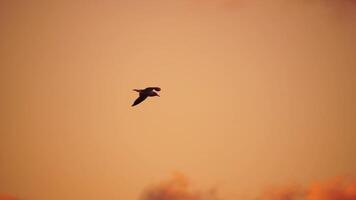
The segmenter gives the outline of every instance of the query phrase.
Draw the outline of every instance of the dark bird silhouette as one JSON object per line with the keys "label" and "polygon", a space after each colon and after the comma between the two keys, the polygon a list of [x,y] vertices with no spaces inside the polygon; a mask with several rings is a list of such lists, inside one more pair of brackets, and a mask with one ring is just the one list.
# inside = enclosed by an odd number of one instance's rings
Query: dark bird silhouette
{"label": "dark bird silhouette", "polygon": [[143,101],[148,97],[152,97],[157,96],[159,97],[158,93],[154,92],[157,91],[157,92],[161,91],[161,88],[157,87],[148,87],[144,89],[135,89],[133,90],[139,93],[139,97],[136,99],[132,105],[133,106],[135,106],[139,104]]}

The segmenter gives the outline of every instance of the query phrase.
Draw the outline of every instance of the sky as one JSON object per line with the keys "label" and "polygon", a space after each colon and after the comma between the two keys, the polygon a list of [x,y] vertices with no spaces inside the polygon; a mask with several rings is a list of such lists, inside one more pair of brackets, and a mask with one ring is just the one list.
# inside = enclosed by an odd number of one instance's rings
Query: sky
{"label": "sky", "polygon": [[[225,0],[166,0],[42,1],[0,0],[0,199],[39,200],[109,199],[142,200],[257,200],[292,200],[296,199],[317,200],[356,200],[356,195],[356,77],[356,2],[352,0],[293,0],[289,1]],[[131,89],[144,88],[150,86],[161,86],[160,97],[152,97],[136,107],[130,107],[138,94]]]}

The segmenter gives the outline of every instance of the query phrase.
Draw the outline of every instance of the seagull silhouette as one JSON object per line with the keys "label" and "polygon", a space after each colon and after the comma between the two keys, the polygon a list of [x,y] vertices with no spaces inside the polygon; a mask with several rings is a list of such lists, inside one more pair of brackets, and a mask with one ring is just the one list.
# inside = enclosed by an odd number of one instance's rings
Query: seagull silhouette
{"label": "seagull silhouette", "polygon": [[139,97],[136,99],[132,105],[133,106],[135,106],[139,104],[143,101],[148,97],[152,97],[156,96],[160,97],[159,96],[155,91],[161,91],[161,88],[157,87],[148,87],[144,89],[136,89],[132,90],[135,91],[139,93]]}

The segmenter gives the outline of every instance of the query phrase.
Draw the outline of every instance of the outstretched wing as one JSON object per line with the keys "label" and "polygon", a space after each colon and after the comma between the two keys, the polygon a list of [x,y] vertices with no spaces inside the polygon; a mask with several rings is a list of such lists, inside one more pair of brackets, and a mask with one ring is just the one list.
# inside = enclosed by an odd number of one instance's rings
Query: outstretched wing
{"label": "outstretched wing", "polygon": [[131,105],[134,106],[140,103],[146,99],[148,97],[145,95],[141,95],[134,101],[135,102]]}
{"label": "outstretched wing", "polygon": [[143,90],[147,91],[151,91],[153,90],[157,91],[161,91],[161,88],[159,87],[148,87]]}

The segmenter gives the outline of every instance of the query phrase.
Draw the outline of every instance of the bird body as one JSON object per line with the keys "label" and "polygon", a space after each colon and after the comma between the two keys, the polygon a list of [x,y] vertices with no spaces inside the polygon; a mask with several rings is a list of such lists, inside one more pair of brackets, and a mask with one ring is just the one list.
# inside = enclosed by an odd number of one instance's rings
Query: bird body
{"label": "bird body", "polygon": [[148,97],[152,97],[157,96],[159,97],[158,93],[155,92],[161,91],[161,88],[157,87],[148,87],[144,89],[135,89],[133,90],[139,93],[139,97],[136,99],[132,105],[132,106],[136,106],[137,105],[143,101]]}

